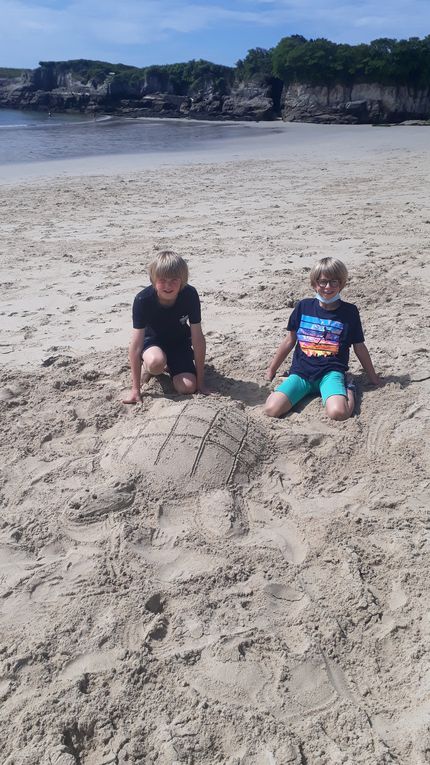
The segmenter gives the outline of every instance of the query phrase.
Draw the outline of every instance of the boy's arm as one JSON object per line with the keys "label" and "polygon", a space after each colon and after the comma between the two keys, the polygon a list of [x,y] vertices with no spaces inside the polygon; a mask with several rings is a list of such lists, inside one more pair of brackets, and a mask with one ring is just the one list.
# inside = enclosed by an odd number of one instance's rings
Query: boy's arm
{"label": "boy's arm", "polygon": [[141,385],[141,367],[142,361],[141,357],[143,346],[145,333],[144,329],[133,329],[129,347],[129,359],[131,371],[132,383],[132,388],[128,397],[123,400],[123,403],[131,404],[134,403],[139,403],[142,401],[140,389]]}
{"label": "boy's arm", "polygon": [[281,364],[287,357],[290,352],[296,345],[297,336],[295,331],[289,331],[277,350],[266,372],[266,377],[269,381],[273,380],[277,370]]}
{"label": "boy's arm", "polygon": [[196,373],[197,391],[206,394],[210,392],[206,388],[204,380],[204,367],[206,351],[206,341],[200,323],[190,324],[191,334],[191,340],[194,352],[195,365],[196,369]]}
{"label": "boy's arm", "polygon": [[383,381],[381,377],[376,373],[367,348],[364,342],[353,344],[353,349],[365,372],[368,378],[370,383],[377,386],[383,385]]}

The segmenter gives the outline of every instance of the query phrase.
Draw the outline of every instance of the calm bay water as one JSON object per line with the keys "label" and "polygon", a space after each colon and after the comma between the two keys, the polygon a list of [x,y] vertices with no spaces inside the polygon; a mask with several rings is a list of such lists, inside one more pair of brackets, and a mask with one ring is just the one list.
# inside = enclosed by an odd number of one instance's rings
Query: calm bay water
{"label": "calm bay water", "polygon": [[263,134],[253,123],[216,123],[180,120],[134,119],[120,117],[98,116],[96,120],[88,115],[64,115],[54,114],[50,117],[48,113],[0,109],[0,164],[22,163],[116,154],[157,153],[200,150],[230,138],[244,137]]}

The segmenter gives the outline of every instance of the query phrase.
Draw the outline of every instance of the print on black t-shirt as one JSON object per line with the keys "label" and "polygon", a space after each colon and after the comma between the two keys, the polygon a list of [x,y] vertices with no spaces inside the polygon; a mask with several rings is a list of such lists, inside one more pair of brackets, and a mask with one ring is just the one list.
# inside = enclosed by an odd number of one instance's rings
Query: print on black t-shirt
{"label": "print on black t-shirt", "polygon": [[290,316],[287,329],[297,333],[297,341],[294,352],[290,374],[297,374],[307,380],[315,380],[320,378],[329,371],[337,371],[346,372],[349,364],[349,347],[355,343],[365,342],[358,309],[354,304],[347,303],[341,300],[338,307],[332,311],[320,306],[319,301],[315,298],[309,298],[299,302]]}

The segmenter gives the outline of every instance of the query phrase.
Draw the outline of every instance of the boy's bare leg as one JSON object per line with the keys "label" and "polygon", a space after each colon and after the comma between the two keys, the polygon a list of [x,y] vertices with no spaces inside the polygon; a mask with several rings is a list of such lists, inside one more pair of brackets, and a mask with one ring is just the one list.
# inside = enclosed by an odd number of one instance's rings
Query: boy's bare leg
{"label": "boy's bare leg", "polygon": [[280,392],[275,391],[269,395],[264,406],[264,412],[267,416],[272,417],[279,417],[288,412],[292,408],[292,404],[286,395]]}
{"label": "boy's bare leg", "polygon": [[348,388],[346,391],[347,396],[337,395],[333,395],[328,398],[326,402],[326,409],[328,416],[332,419],[339,421],[343,421],[351,417],[353,413],[355,404],[355,398],[354,391]]}
{"label": "boy's bare leg", "polygon": [[158,375],[164,372],[167,362],[166,357],[162,349],[157,346],[152,346],[142,353],[142,367],[141,380],[142,384],[147,383],[152,376]]}
{"label": "boy's bare leg", "polygon": [[179,373],[172,378],[172,382],[175,390],[177,393],[186,395],[195,393],[197,389],[197,381],[196,376],[191,373]]}

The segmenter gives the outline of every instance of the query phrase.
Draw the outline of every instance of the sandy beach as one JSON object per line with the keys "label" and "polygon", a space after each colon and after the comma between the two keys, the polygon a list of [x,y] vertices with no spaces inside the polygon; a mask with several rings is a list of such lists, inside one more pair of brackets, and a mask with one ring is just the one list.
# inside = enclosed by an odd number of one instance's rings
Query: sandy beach
{"label": "sandy beach", "polygon": [[[296,125],[261,126],[271,138],[227,142],[214,151],[169,156],[122,156],[0,167],[1,326],[0,721],[1,764],[15,765],[426,765],[430,762],[430,688],[428,583],[429,431],[429,129]],[[344,259],[351,276],[343,296],[360,307],[368,349],[386,384],[377,390],[370,387],[352,353],[351,368],[359,387],[357,414],[345,423],[330,422],[318,398],[308,399],[282,421],[265,419],[261,408],[271,388],[263,376],[296,301],[311,294],[307,273],[315,260],[328,254]],[[133,296],[147,284],[146,265],[158,249],[173,249],[188,259],[191,282],[200,292],[207,345],[207,382],[217,395],[187,399],[174,394],[167,375],[149,381],[141,406],[127,407],[120,402],[130,383],[127,353]]]}

